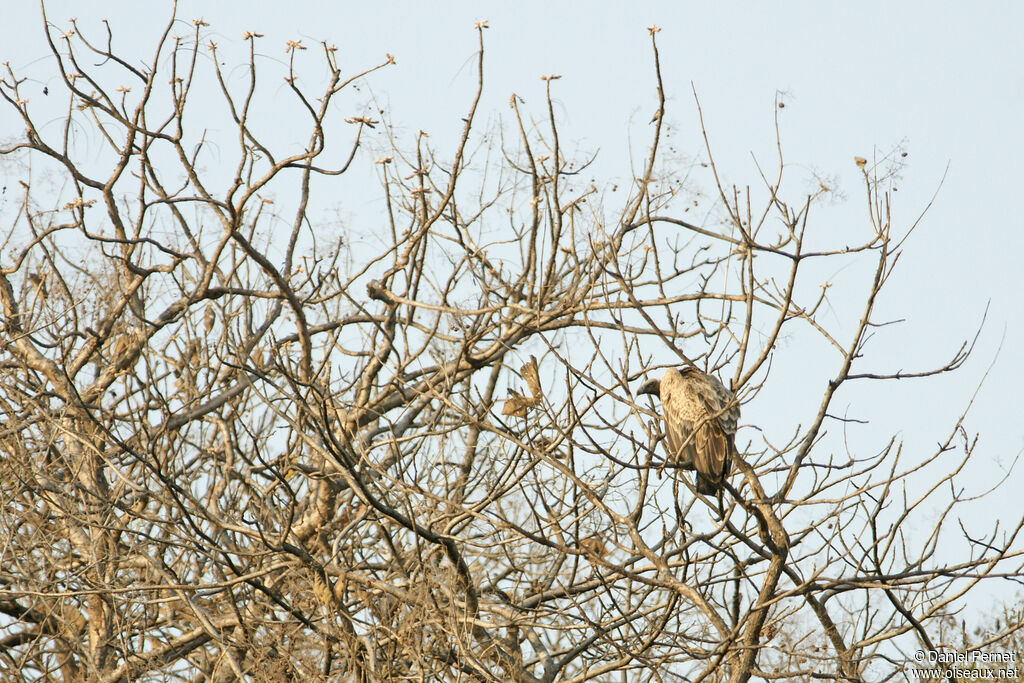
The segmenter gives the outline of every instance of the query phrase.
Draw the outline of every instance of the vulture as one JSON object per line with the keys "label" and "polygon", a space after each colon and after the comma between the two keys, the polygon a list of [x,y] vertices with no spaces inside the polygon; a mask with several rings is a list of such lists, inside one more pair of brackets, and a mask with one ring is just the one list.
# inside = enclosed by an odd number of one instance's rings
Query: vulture
{"label": "vulture", "polygon": [[740,410],[734,394],[725,387],[720,380],[693,367],[686,366],[679,369],[669,368],[661,380],[650,380],[638,390],[638,395],[651,394],[660,397],[666,428],[668,448],[668,461],[688,470],[696,470],[696,491],[710,496],[720,492],[731,465],[732,458],[736,452],[735,436]]}

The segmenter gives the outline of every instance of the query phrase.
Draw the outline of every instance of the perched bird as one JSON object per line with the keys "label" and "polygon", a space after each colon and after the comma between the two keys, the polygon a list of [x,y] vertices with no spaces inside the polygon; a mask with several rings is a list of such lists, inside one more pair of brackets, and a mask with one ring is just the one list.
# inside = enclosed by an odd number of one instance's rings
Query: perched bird
{"label": "perched bird", "polygon": [[717,494],[721,489],[730,468],[732,457],[736,454],[735,434],[740,413],[739,405],[734,396],[716,377],[706,374],[692,367],[687,366],[679,369],[669,368],[661,380],[650,380],[638,390],[638,395],[651,394],[661,397],[668,442],[668,461],[690,470],[696,470],[696,491],[708,495]]}
{"label": "perched bird", "polygon": [[543,392],[540,382],[537,358],[531,355],[530,360],[522,367],[521,375],[526,382],[532,397],[526,397],[510,387],[508,390],[509,396],[505,403],[502,414],[525,418],[529,409],[537,407],[543,399]]}

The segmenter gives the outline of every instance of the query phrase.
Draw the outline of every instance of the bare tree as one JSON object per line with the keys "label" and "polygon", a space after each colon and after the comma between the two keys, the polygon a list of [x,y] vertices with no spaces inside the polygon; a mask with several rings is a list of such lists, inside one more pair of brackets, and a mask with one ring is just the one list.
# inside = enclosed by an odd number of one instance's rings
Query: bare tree
{"label": "bare tree", "polygon": [[[831,188],[788,199],[782,194],[783,156],[755,191],[726,186],[708,146],[694,171],[661,161],[665,106],[654,26],[651,32],[659,107],[648,152],[631,186],[618,193],[581,180],[587,161],[565,154],[551,98],[558,76],[547,76],[547,106],[535,121],[512,94],[510,127],[477,133],[486,23],[479,24],[478,81],[455,149],[439,151],[424,132],[408,141],[358,104],[354,86],[393,59],[361,72],[342,72],[332,46],[289,43],[284,86],[260,82],[253,32],[243,78],[197,20],[188,36],[174,36],[172,19],[146,67],[114,49],[114,37],[46,26],[66,108],[60,126],[42,124],[29,95],[33,84],[8,67],[0,92],[25,129],[2,147],[4,178],[18,213],[6,212],[0,287],[2,307],[0,657],[8,679],[455,681],[872,679],[901,670],[911,649],[939,646],[940,626],[982,580],[1020,574],[1019,520],[975,540],[956,565],[939,561],[936,547],[961,500],[951,485],[975,447],[960,419],[931,456],[907,458],[896,435],[877,453],[839,452],[824,445],[836,395],[854,381],[877,383],[956,370],[971,348],[964,343],[941,368],[896,373],[868,366],[861,354],[882,325],[874,310],[912,226],[892,225],[887,172],[899,155],[861,161],[867,212],[859,242],[815,230],[810,214]],[[835,355],[815,413],[795,417],[789,441],[775,444],[758,426],[741,420],[735,461],[721,502],[695,492],[692,478],[664,459],[656,405],[634,397],[640,382],[671,365],[693,364],[723,378],[749,415],[772,375],[777,342],[799,328]],[[375,176],[384,209],[363,232],[322,218],[343,178]],[[821,264],[872,263],[858,318],[833,324]],[[307,143],[290,149],[271,141],[276,105],[301,111]],[[687,171],[705,172],[717,188],[706,220],[686,219],[695,198],[682,180]],[[909,483],[924,470],[939,472],[920,493]]]}

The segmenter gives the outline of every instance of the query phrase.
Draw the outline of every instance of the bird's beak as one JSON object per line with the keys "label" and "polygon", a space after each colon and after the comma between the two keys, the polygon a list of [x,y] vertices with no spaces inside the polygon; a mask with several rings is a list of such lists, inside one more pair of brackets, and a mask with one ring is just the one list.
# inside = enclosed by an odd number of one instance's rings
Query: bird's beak
{"label": "bird's beak", "polygon": [[637,396],[647,394],[651,394],[655,396],[660,396],[660,380],[649,380],[638,389]]}

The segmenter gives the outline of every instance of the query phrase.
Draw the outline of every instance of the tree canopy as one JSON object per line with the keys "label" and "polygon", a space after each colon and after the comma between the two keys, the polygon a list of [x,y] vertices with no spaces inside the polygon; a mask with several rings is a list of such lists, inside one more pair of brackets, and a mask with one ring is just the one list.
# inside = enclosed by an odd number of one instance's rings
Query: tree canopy
{"label": "tree canopy", "polygon": [[[831,187],[786,192],[784,155],[748,187],[726,184],[709,143],[691,166],[664,157],[667,116],[655,26],[650,30],[658,111],[628,188],[589,178],[590,158],[567,153],[554,103],[559,76],[546,76],[547,100],[534,108],[512,93],[507,123],[480,129],[486,23],[478,24],[477,91],[468,94],[461,136],[453,147],[438,148],[427,133],[403,135],[352,90],[395,58],[354,71],[340,67],[335,46],[291,41],[280,73],[257,61],[258,33],[243,36],[248,58],[237,61],[195,21],[190,35],[174,36],[169,22],[149,62],[116,51],[114,36],[46,25],[63,113],[57,126],[37,113],[29,82],[8,66],[0,94],[24,129],[3,132],[0,167],[9,201],[0,260],[0,539],[0,663],[16,676],[73,680],[434,680],[511,681],[808,679],[875,680],[902,670],[914,651],[959,646],[947,621],[983,581],[1020,574],[1020,526],[993,527],[956,565],[940,561],[936,551],[963,500],[954,483],[977,445],[960,420],[944,428],[932,453],[908,455],[896,433],[879,452],[843,451],[834,398],[849,385],[937,375],[959,369],[972,345],[953,343],[942,366],[895,372],[864,361],[864,349],[886,328],[875,307],[916,224],[893,224],[889,183],[901,151],[861,160],[863,228],[858,236],[832,234],[812,217]],[[657,410],[634,394],[640,382],[686,362],[719,377],[745,407],[721,508],[664,458]],[[832,354],[813,412],[793,416],[789,437],[749,421],[764,387],[789,381],[772,367],[790,333]],[[373,179],[382,211],[353,224],[323,218],[341,177]],[[855,317],[836,320],[822,266],[862,265],[861,298]],[[715,188],[707,197],[693,194],[693,173]],[[283,124],[306,142],[288,144],[273,132]],[[1020,625],[1007,618],[994,632],[1014,634]],[[927,487],[907,484],[925,472]]]}

